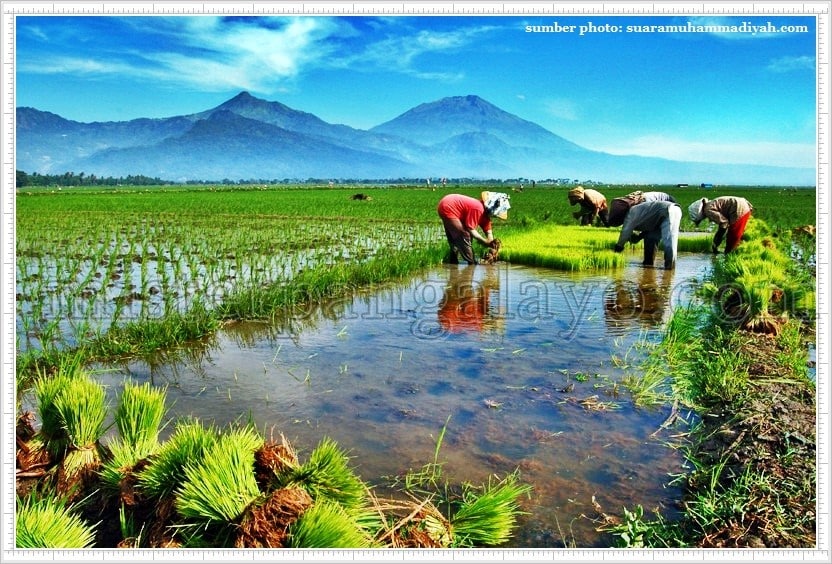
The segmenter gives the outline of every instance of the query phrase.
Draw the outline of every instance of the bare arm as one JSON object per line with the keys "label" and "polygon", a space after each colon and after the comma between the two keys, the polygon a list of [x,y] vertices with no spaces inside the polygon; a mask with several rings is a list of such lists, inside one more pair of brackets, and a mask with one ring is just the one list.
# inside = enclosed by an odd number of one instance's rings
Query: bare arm
{"label": "bare arm", "polygon": [[493,235],[491,230],[487,231],[485,237],[476,229],[472,229],[468,231],[470,232],[472,238],[478,240],[482,245],[489,246],[493,240]]}

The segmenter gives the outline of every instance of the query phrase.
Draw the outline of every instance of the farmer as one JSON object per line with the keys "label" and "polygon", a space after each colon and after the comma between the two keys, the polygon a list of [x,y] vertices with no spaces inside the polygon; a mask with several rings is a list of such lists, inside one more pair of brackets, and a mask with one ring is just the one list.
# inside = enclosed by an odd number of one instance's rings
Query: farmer
{"label": "farmer", "polygon": [[[674,269],[678,243],[679,229],[682,214],[681,207],[676,203],[656,200],[632,206],[626,214],[618,241],[614,248],[615,252],[622,252],[627,241],[634,243],[644,239],[644,257],[643,264],[647,266],[653,266],[656,247],[661,243],[664,255],[664,268],[667,270]],[[635,231],[641,232],[636,236]]]}
{"label": "farmer", "polygon": [[608,223],[610,227],[617,227],[622,225],[629,210],[632,206],[651,201],[666,201],[676,203],[676,200],[670,195],[664,192],[652,191],[647,192],[635,191],[624,196],[613,199],[609,206]]}
{"label": "farmer", "polygon": [[[459,194],[449,194],[440,199],[437,208],[438,213],[442,220],[450,249],[449,260],[450,264],[459,264],[457,253],[461,254],[463,259],[469,264],[478,264],[472,248],[472,238],[489,247],[494,243],[491,218],[496,217],[503,219],[507,219],[507,213],[510,208],[509,197],[506,193],[483,191],[479,199]],[[484,236],[480,233],[479,228],[484,232]]]}
{"label": "farmer", "polygon": [[568,192],[568,198],[570,205],[580,204],[580,210],[573,213],[573,217],[580,220],[580,225],[591,225],[595,220],[597,216],[605,226],[609,226],[608,221],[608,210],[606,197],[599,192],[593,189],[584,189],[581,185]]}
{"label": "farmer", "polygon": [[753,209],[753,207],[747,199],[741,197],[723,196],[710,200],[704,197],[692,203],[688,209],[690,219],[698,226],[701,221],[707,218],[716,223],[718,227],[713,239],[711,251],[715,254],[719,252],[719,247],[727,233],[725,252],[727,254],[733,251],[738,247]]}

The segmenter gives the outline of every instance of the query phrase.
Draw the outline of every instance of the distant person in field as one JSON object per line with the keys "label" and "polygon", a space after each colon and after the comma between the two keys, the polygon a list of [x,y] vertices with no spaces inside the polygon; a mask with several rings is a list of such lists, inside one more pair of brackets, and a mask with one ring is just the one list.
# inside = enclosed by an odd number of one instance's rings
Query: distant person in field
{"label": "distant person in field", "polygon": [[593,189],[586,189],[580,186],[568,191],[568,198],[570,205],[579,205],[580,209],[573,213],[573,217],[580,220],[580,225],[592,225],[598,217],[605,226],[608,226],[608,210],[606,197],[599,192]]}
{"label": "distant person in field", "polygon": [[724,196],[709,200],[704,197],[692,203],[688,209],[690,219],[698,226],[702,220],[708,219],[717,224],[717,230],[714,236],[711,249],[714,254],[718,253],[722,241],[726,238],[725,253],[727,254],[732,252],[738,247],[753,209],[751,204],[746,198],[730,196]]}
{"label": "distant person in field", "polygon": [[681,207],[674,202],[655,200],[634,205],[628,210],[624,219],[619,239],[614,248],[615,252],[622,252],[626,242],[636,243],[644,240],[644,253],[643,266],[653,266],[656,248],[661,244],[664,255],[664,269],[669,270],[675,268],[679,233],[679,227],[682,215]]}
{"label": "distant person in field", "polygon": [[[479,199],[460,194],[449,194],[440,199],[437,208],[438,213],[442,221],[450,248],[449,261],[453,265],[459,263],[458,253],[469,264],[478,264],[472,248],[472,239],[475,239],[485,246],[490,247],[495,244],[492,229],[492,216],[505,220],[510,207],[509,196],[504,193],[483,191]],[[480,228],[484,234],[480,233]]]}
{"label": "distant person in field", "polygon": [[617,227],[622,225],[629,210],[632,206],[651,201],[666,201],[676,203],[675,198],[665,192],[653,191],[644,192],[642,191],[635,191],[624,196],[613,199],[609,206],[608,221],[608,226]]}

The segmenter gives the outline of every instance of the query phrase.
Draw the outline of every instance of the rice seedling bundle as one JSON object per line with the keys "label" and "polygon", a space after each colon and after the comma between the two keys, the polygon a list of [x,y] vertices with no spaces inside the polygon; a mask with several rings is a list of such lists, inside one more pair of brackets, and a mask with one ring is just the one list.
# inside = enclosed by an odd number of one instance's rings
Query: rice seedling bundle
{"label": "rice seedling bundle", "polygon": [[63,500],[53,496],[36,497],[31,495],[22,499],[18,498],[16,505],[16,549],[37,549],[41,548],[62,549],[77,549],[93,547],[96,527],[87,524],[65,504]]}
{"label": "rice seedling bundle", "polygon": [[148,381],[140,385],[127,381],[123,388],[115,414],[115,421],[121,437],[126,443],[135,446],[138,452],[144,452],[148,454],[156,448],[161,424],[165,412],[166,388],[154,388]]}
{"label": "rice seedling bundle", "polygon": [[56,396],[54,402],[67,435],[69,447],[60,467],[58,489],[62,492],[69,491],[76,486],[78,482],[97,470],[100,465],[99,440],[105,431],[105,421],[108,411],[104,387],[86,377],[79,377],[71,380]]}
{"label": "rice seedling bundle", "polygon": [[141,490],[148,496],[160,500],[170,497],[181,484],[185,477],[185,469],[186,465],[202,459],[206,451],[217,442],[220,433],[212,426],[204,426],[197,420],[184,420],[177,423],[174,431],[167,441],[162,445],[149,464],[138,473],[138,483]]}
{"label": "rice seedling bundle", "polygon": [[60,392],[65,389],[75,377],[74,373],[60,371],[54,375],[41,374],[34,382],[33,387],[37,403],[37,410],[41,423],[41,428],[28,444],[29,449],[33,460],[46,456],[56,460],[64,456],[68,443],[68,439],[59,410],[56,405],[56,399]]}
{"label": "rice seedling bundle", "polygon": [[349,512],[360,511],[366,504],[366,495],[367,487],[349,466],[349,458],[331,438],[323,438],[310,455],[308,460],[299,467],[288,471],[285,476],[277,478],[284,487],[291,486],[301,487],[311,494],[316,503],[321,500],[329,500],[337,503]]}
{"label": "rice seedling bundle", "polygon": [[[139,385],[126,381],[115,414],[115,422],[121,437],[109,445],[110,455],[104,462],[100,473],[103,487],[110,492],[118,492],[127,488],[121,486],[127,478],[134,482],[133,471],[137,463],[153,453],[158,447],[158,436],[163,415],[165,411],[165,388],[153,388],[149,382]],[[129,497],[131,501],[135,497],[132,491],[122,491],[123,497]]]}
{"label": "rice seedling bundle", "polygon": [[176,492],[176,509],[184,518],[206,523],[226,524],[239,522],[248,506],[260,496],[259,487],[254,474],[255,451],[263,446],[263,439],[254,431],[247,427],[230,431],[220,436],[215,444],[207,448],[202,459],[185,464],[184,481]]}
{"label": "rice seedling bundle", "polygon": [[356,522],[353,516],[338,503],[327,499],[318,499],[311,508],[307,510],[289,527],[288,546],[295,548],[368,548],[372,546],[371,538]]}
{"label": "rice seedling bundle", "polygon": [[516,517],[520,512],[518,502],[520,496],[528,494],[531,490],[531,486],[519,482],[516,474],[511,474],[495,484],[491,481],[479,492],[470,489],[465,492],[462,502],[451,517],[454,547],[497,546],[509,540],[516,525]]}

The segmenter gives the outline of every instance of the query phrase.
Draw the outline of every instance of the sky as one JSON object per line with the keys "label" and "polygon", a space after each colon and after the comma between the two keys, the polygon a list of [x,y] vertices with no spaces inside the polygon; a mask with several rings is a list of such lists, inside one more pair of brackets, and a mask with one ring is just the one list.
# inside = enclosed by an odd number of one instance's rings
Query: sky
{"label": "sky", "polygon": [[[473,94],[588,149],[687,160],[814,167],[816,159],[816,18],[765,15],[717,16],[677,16],[551,15],[539,16],[294,16],[290,17],[156,16],[17,16],[15,31],[15,105],[32,107],[81,122],[112,121],[191,114],[217,106],[242,91],[313,114],[326,121],[367,129],[392,119],[415,106],[447,97]],[[673,31],[659,26],[679,26],[689,31]]]}

